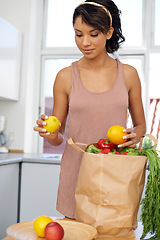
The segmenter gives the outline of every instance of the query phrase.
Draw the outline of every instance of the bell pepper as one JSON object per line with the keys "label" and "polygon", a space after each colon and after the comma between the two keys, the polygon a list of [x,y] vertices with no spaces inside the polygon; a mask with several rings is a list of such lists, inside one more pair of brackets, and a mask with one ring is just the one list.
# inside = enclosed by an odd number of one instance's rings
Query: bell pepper
{"label": "bell pepper", "polygon": [[120,152],[122,153],[118,153],[121,155],[128,155],[129,152]]}
{"label": "bell pepper", "polygon": [[98,153],[102,150],[100,149],[99,149],[92,144],[90,145],[89,146],[85,151],[85,152],[94,153]]}
{"label": "bell pepper", "polygon": [[112,152],[112,149],[116,148],[114,147],[116,146],[107,139],[100,139],[98,142],[98,148],[103,150],[104,149],[110,149]]}
{"label": "bell pepper", "polygon": [[111,152],[110,149],[106,149],[108,148],[101,150],[100,154],[101,153],[102,154],[107,154]]}
{"label": "bell pepper", "polygon": [[113,153],[118,155],[121,154],[117,151],[116,151]]}

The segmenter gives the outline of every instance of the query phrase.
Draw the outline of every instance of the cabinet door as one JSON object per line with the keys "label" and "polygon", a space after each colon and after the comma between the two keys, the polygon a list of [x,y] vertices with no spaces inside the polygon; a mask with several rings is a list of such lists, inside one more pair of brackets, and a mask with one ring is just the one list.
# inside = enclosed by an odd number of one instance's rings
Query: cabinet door
{"label": "cabinet door", "polygon": [[22,166],[22,172],[21,193],[20,216],[20,221],[29,221],[41,215],[45,215],[55,217],[60,217],[62,216],[56,209],[57,192],[58,188],[60,168],[60,165],[49,164],[27,163],[23,163]]}
{"label": "cabinet door", "polygon": [[21,57],[22,39],[22,35],[20,31],[7,21],[1,17],[0,18],[0,70],[0,100],[6,99],[13,100],[18,100],[19,98],[20,73],[21,63]]}
{"label": "cabinet door", "polygon": [[9,165],[4,165],[0,166],[0,239],[4,239],[2,238],[6,236],[6,229],[11,225],[17,223],[17,213],[18,193],[18,184],[19,168],[19,164],[7,164]]}

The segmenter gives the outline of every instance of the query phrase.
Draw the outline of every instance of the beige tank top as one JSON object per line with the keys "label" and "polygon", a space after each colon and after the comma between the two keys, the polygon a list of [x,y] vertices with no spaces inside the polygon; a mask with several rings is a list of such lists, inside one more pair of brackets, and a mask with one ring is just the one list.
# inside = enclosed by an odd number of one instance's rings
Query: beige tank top
{"label": "beige tank top", "polygon": [[[125,81],[123,68],[123,64],[117,59],[117,72],[115,80],[112,88],[107,91],[100,93],[94,93],[85,88],[81,80],[77,61],[72,63],[71,68],[71,89],[69,99],[69,131],[68,138],[73,138],[77,142],[84,143],[88,144],[96,142],[101,138],[107,138],[107,132],[110,127],[114,125],[118,125],[126,127],[127,118],[128,100],[128,93]],[[83,153],[79,152],[72,147],[66,143],[66,145],[63,156],[61,162],[61,169],[59,183],[57,202],[57,210],[67,217],[74,218],[76,205],[75,204],[75,191],[79,169]]]}

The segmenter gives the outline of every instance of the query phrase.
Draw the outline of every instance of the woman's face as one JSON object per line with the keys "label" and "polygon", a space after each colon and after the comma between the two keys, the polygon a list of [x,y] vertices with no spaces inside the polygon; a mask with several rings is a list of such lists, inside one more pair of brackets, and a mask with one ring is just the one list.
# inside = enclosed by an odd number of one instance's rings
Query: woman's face
{"label": "woman's face", "polygon": [[82,22],[82,19],[80,15],[76,20],[74,25],[75,35],[75,39],[77,46],[82,53],[83,53],[85,57],[89,58],[93,58],[103,53],[103,54],[105,53],[106,55],[106,47],[107,34],[104,34],[98,30],[93,28],[92,26],[85,24],[87,23]]}

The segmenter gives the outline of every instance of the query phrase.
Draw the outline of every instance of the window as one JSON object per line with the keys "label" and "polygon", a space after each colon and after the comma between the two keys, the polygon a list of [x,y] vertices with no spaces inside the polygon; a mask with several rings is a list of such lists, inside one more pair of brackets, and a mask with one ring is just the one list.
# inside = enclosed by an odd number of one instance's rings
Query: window
{"label": "window", "polygon": [[[46,23],[47,21],[46,32],[46,47],[76,47],[74,40],[74,34],[72,22],[72,18],[75,7],[83,1],[79,0],[70,0],[64,1],[66,0],[60,1],[48,0],[48,4],[46,4],[47,12],[47,18]],[[143,1],[141,0],[130,1],[124,0],[114,0],[115,3],[122,12],[122,27],[123,33],[126,39],[124,46],[142,46],[142,36],[143,30],[142,32],[143,12]],[[136,17],[134,16],[136,12]],[[134,33],[134,38],[132,37]]]}
{"label": "window", "polygon": [[70,0],[64,1],[66,0],[60,1],[48,0],[48,5],[46,0],[47,16],[47,23],[46,30],[47,28],[46,37],[46,47],[76,47],[74,40],[74,34],[72,22],[72,18],[75,7],[83,1],[77,0]]}
{"label": "window", "polygon": [[121,11],[121,18],[122,32],[126,39],[124,45],[124,47],[135,47],[142,46],[143,30],[142,26],[143,18],[143,1],[141,0],[128,1],[126,0],[114,0],[115,3]]}
{"label": "window", "polygon": [[[148,93],[150,97],[160,98],[160,93],[158,92],[160,79],[159,78],[160,74],[158,64],[160,56],[160,33],[159,29],[160,17],[159,13],[160,9],[160,0],[137,0],[133,1],[123,0],[114,0],[115,3],[122,12],[121,19],[122,27],[122,31],[126,39],[125,43],[123,44],[118,53],[121,61],[131,65],[136,68],[140,77],[142,86],[142,96],[148,124],[152,121],[148,120],[149,102]],[[41,83],[41,96],[40,103],[41,111],[51,116],[52,112],[53,100],[52,95],[54,80],[58,71],[63,68],[70,65],[74,61],[78,60],[82,55],[76,47],[74,40],[74,33],[72,23],[72,16],[75,7],[83,1],[81,0],[63,0],[59,1],[49,0],[44,0],[45,5],[44,12],[44,22],[43,43],[41,55],[42,62]],[[64,144],[59,148],[51,146],[45,141],[40,146],[40,151],[54,153],[62,153],[64,148]],[[151,44],[152,36],[154,36],[154,44]],[[149,23],[155,23],[153,24],[147,24]],[[150,129],[150,125],[149,125],[148,129]]]}
{"label": "window", "polygon": [[150,106],[150,112],[148,120],[149,123],[148,124],[150,129],[149,130],[152,134],[154,136],[159,140],[157,149],[159,150],[160,148],[160,70],[159,66],[160,52],[158,53],[151,53],[150,56],[150,63],[149,80],[150,78],[149,84],[149,88]]}
{"label": "window", "polygon": [[[150,98],[160,98],[160,70],[159,65],[160,53],[151,53],[150,56],[150,64],[149,79],[150,79],[149,84],[149,94]],[[158,87],[155,87],[156,86]]]}
{"label": "window", "polygon": [[159,29],[160,23],[160,13],[159,15],[160,11],[160,2],[159,0],[155,0],[155,39],[154,43],[156,46],[160,46],[160,33]]}

